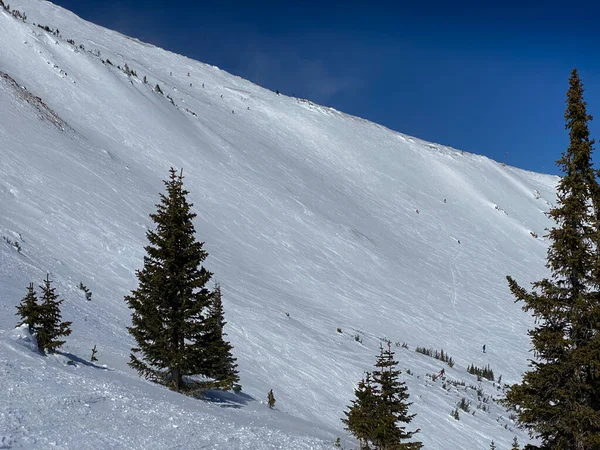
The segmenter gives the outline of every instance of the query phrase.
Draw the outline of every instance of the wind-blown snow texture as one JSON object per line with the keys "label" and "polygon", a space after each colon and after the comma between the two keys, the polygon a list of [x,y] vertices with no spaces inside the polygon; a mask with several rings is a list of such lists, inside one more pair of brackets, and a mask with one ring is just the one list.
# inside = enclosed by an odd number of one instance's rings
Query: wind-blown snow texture
{"label": "wind-blown snow texture", "polygon": [[[541,237],[550,223],[544,214],[554,200],[557,178],[503,166],[490,159],[415,139],[341,112],[271,92],[214,67],[182,57],[86,22],[51,3],[37,0],[12,0],[11,8],[27,12],[26,24],[0,9],[0,236],[20,243],[21,251],[2,239],[0,252],[0,448],[112,448],[329,449],[338,435],[347,447],[354,445],[339,419],[364,371],[371,370],[382,338],[409,344],[409,350],[394,346],[410,392],[420,438],[429,449],[483,449],[493,439],[500,448],[508,448],[514,436],[527,440],[500,406],[490,400],[488,412],[478,408],[477,392],[467,386],[482,387],[485,397],[503,395],[495,383],[478,381],[464,369],[470,364],[489,365],[507,383],[517,382],[527,366],[529,343],[526,332],[532,321],[511,298],[504,276],[511,274],[524,285],[545,275],[544,259],[548,243]],[[238,359],[245,394],[199,402],[140,379],[126,364],[133,342],[126,330],[131,317],[122,297],[136,286],[135,271],[142,266],[146,231],[170,166],[184,167],[185,183],[197,213],[196,230],[210,255],[205,263],[222,285],[228,333]],[[15,330],[15,308],[31,280],[39,285],[48,270],[64,303],[63,318],[74,322],[63,355],[41,357],[23,328]],[[467,383],[455,388],[429,378],[446,364],[413,351],[416,346],[443,348],[456,360],[455,368],[446,367],[446,378]],[[472,401],[471,412],[456,420],[449,415],[462,396]],[[273,387],[277,402],[275,411],[265,407],[266,393]],[[93,345],[98,347],[99,363],[87,363]],[[78,287],[81,281],[94,293],[90,302]],[[60,29],[60,37],[42,30],[33,23]],[[126,64],[138,74],[131,78],[116,67]],[[153,92],[158,82],[165,95]]]}

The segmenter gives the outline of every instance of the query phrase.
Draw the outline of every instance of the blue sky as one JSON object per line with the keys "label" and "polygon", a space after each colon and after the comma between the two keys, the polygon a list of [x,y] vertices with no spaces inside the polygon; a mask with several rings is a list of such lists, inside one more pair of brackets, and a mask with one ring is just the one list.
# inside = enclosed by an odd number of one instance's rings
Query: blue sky
{"label": "blue sky", "polygon": [[[493,158],[525,169],[558,174],[555,162],[569,143],[564,126],[564,102],[571,68],[577,66],[585,86],[589,112],[600,119],[600,34],[597,19],[600,8],[592,3],[505,1],[501,3],[481,2],[408,1],[404,2],[330,1],[272,2],[153,0],[105,0],[98,2],[75,0],[53,0],[58,4],[91,21],[184,55],[208,63],[282,93],[306,98],[376,122],[403,133]],[[600,137],[600,122],[591,122],[591,135]]]}

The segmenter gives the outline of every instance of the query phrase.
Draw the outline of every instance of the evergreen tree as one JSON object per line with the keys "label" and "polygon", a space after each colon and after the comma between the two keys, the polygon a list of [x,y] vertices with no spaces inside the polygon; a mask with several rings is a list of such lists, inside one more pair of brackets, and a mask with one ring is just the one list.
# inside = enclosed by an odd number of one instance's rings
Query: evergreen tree
{"label": "evergreen tree", "polygon": [[517,437],[515,436],[512,443],[511,450],[518,450],[520,449]]}
{"label": "evergreen tree", "polygon": [[273,392],[272,388],[268,393],[267,400],[268,407],[272,409],[273,408],[276,401]]}
{"label": "evergreen tree", "polygon": [[30,283],[27,289],[27,294],[22,300],[20,304],[15,308],[19,311],[15,314],[19,315],[22,320],[17,327],[27,323],[30,333],[34,333],[36,327],[39,322],[40,306],[38,302],[33,283]]}
{"label": "evergreen tree", "polygon": [[384,450],[392,449],[397,450],[401,449],[416,450],[422,448],[422,443],[418,442],[410,443],[400,443],[409,439],[420,430],[409,432],[405,431],[405,427],[399,423],[409,424],[415,415],[408,414],[408,408],[412,403],[407,401],[409,397],[407,385],[399,379],[400,371],[396,369],[398,362],[394,360],[394,354],[388,341],[387,351],[382,346],[375,365],[377,369],[373,373],[373,382],[377,386],[378,398],[376,408],[377,426],[373,440],[377,448]]}
{"label": "evergreen tree", "polygon": [[209,254],[203,249],[203,242],[196,241],[194,227],[192,221],[196,216],[186,198],[188,191],[183,188],[183,176],[171,168],[169,180],[164,181],[167,193],[161,194],[156,213],[150,215],[156,226],[156,230],[149,230],[146,235],[150,245],[145,247],[146,253],[143,269],[138,271],[139,287],[124,298],[132,312],[132,326],[128,328],[138,346],[133,348],[129,365],[138,371],[140,375],[157,382],[169,384],[176,390],[182,389],[184,376],[206,374],[204,343],[204,312],[210,305],[212,294],[205,286],[213,275],[200,265]]}
{"label": "evergreen tree", "polygon": [[376,370],[359,383],[355,391],[356,398],[345,413],[346,418],[342,420],[348,430],[359,440],[361,450],[373,449],[382,450],[419,450],[423,444],[419,442],[401,442],[412,438],[419,430],[408,432],[399,423],[409,424],[415,415],[408,414],[408,407],[412,404],[406,401],[409,397],[405,383],[399,380],[400,371],[396,370],[397,361],[394,360],[394,356],[389,341],[387,351],[382,346],[376,364]]}
{"label": "evergreen tree", "polygon": [[48,274],[41,287],[42,294],[41,301],[39,308],[39,323],[36,335],[39,350],[51,353],[64,344],[65,340],[59,340],[60,337],[70,335],[71,331],[71,322],[61,322],[60,306],[64,300],[59,300],[52,285]]}
{"label": "evergreen tree", "polygon": [[92,350],[90,361],[93,362],[99,361],[98,360],[96,356],[97,352],[96,346],[95,344]]}
{"label": "evergreen tree", "polygon": [[377,392],[371,381],[371,374],[366,372],[366,376],[358,384],[355,390],[355,395],[356,399],[352,401],[347,411],[344,412],[346,418],[341,421],[346,425],[345,429],[358,439],[361,450],[365,450],[370,449],[377,425],[377,418],[375,414],[377,405]]}
{"label": "evergreen tree", "polygon": [[521,383],[512,386],[507,393],[505,404],[516,408],[519,424],[539,437],[544,449],[600,449],[600,333],[600,261],[599,257],[600,231],[599,189],[591,157],[594,141],[589,138],[588,121],[593,118],[586,113],[586,104],[583,99],[583,87],[575,68],[571,73],[565,118],[570,137],[570,146],[557,162],[563,173],[557,189],[557,205],[550,210],[549,215],[557,224],[547,233],[550,241],[546,265],[552,275],[533,284],[532,293],[521,287],[511,277],[507,277],[511,291],[518,301],[524,301],[523,309],[533,314],[537,326],[529,331],[536,360],[530,360],[530,371],[526,372]]}
{"label": "evergreen tree", "polygon": [[493,440],[492,440],[490,444],[490,450],[496,450],[496,446]]}
{"label": "evergreen tree", "polygon": [[216,283],[205,320],[204,336],[203,339],[206,358],[205,363],[206,370],[204,374],[209,377],[215,379],[215,387],[227,390],[233,389],[237,391],[241,389],[237,368],[236,359],[232,355],[231,351],[233,347],[230,343],[224,340],[225,333],[223,331],[225,324],[220,286]]}

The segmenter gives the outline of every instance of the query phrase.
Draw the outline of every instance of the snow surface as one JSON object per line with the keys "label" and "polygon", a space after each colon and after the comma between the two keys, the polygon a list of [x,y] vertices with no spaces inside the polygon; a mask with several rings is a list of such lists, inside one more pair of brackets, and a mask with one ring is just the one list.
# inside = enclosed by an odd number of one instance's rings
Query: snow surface
{"label": "snow surface", "polygon": [[[0,448],[95,448],[312,449],[331,448],[337,436],[348,449],[356,444],[339,422],[364,371],[371,370],[382,338],[408,343],[409,350],[394,346],[409,389],[419,439],[430,449],[483,449],[494,439],[499,448],[509,448],[513,437],[528,441],[503,409],[490,399],[488,412],[477,408],[477,386],[486,398],[503,395],[496,382],[480,381],[466,372],[467,365],[488,365],[508,383],[517,382],[527,366],[529,343],[526,332],[533,322],[513,301],[504,278],[509,273],[524,285],[545,275],[547,210],[555,198],[556,177],[518,170],[484,157],[425,142],[311,102],[280,95],[214,67],[163,50],[84,21],[54,4],[38,0],[11,0],[11,7],[27,13],[26,23],[0,10],[0,76],[0,236],[21,245],[21,250],[2,239],[0,247]],[[239,363],[244,395],[223,394],[203,403],[142,380],[126,365],[133,341],[126,331],[131,315],[122,298],[138,284],[134,272],[141,267],[149,219],[171,165],[182,169],[197,214],[196,229],[209,254],[206,264],[222,287],[229,336]],[[25,328],[16,329],[15,309],[31,280],[39,285],[48,271],[64,301],[63,318],[74,322],[62,354],[41,357]],[[416,345],[446,350],[457,363],[453,368],[414,351]],[[463,396],[471,401],[473,415],[461,412],[459,422],[449,415]],[[430,378],[445,366],[447,379],[467,383],[456,388]],[[275,410],[266,408],[266,393],[273,387],[277,402]],[[127,63],[138,75],[130,78],[115,66]],[[38,28],[34,23],[60,29],[60,38]],[[99,349],[97,364],[88,362],[93,345]],[[80,281],[93,291],[92,301],[86,301]],[[165,95],[152,91],[158,82]]]}

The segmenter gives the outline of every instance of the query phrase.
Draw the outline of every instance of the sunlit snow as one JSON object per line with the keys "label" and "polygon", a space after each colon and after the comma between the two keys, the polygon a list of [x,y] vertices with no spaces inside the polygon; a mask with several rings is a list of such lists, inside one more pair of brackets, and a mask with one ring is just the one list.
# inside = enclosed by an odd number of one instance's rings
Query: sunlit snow
{"label": "sunlit snow", "polygon": [[[415,418],[409,429],[421,428],[418,438],[429,449],[485,449],[493,438],[499,449],[509,449],[514,436],[527,441],[504,409],[489,399],[487,411],[478,408],[477,388],[483,389],[483,398],[503,396],[497,382],[481,381],[466,372],[467,365],[491,366],[504,383],[517,382],[527,366],[531,320],[513,301],[504,278],[509,273],[525,286],[546,274],[544,229],[552,224],[544,214],[555,200],[556,177],[519,170],[484,157],[413,138],[356,117],[303,100],[280,95],[218,69],[160,49],[84,21],[54,4],[38,0],[11,0],[10,7],[27,13],[26,23],[0,9],[0,107],[0,253],[0,448],[331,449],[337,436],[348,449],[356,444],[339,421],[363,372],[371,370],[382,338],[390,339],[409,388]],[[146,231],[170,166],[182,168],[197,217],[195,227],[209,254],[206,264],[222,287],[228,335],[239,363],[243,395],[223,395],[202,403],[140,379],[127,365],[133,341],[126,331],[131,315],[122,298],[138,284],[134,272],[142,266]],[[15,309],[31,281],[39,285],[48,271],[63,299],[63,318],[74,323],[61,355],[39,356],[25,328],[16,329]],[[457,364],[453,367],[413,351],[418,346],[445,349]],[[471,413],[460,411],[459,422],[449,415],[463,396],[471,402]],[[447,379],[467,384],[456,387],[430,377],[445,367]],[[277,401],[274,411],[266,407],[266,394],[272,388]],[[80,281],[93,292],[91,302],[78,287]],[[116,67],[126,64],[138,74],[130,77]],[[97,364],[88,362],[93,345],[99,350]],[[60,30],[60,37],[43,30],[33,23]],[[153,91],[158,83],[164,95]]]}

